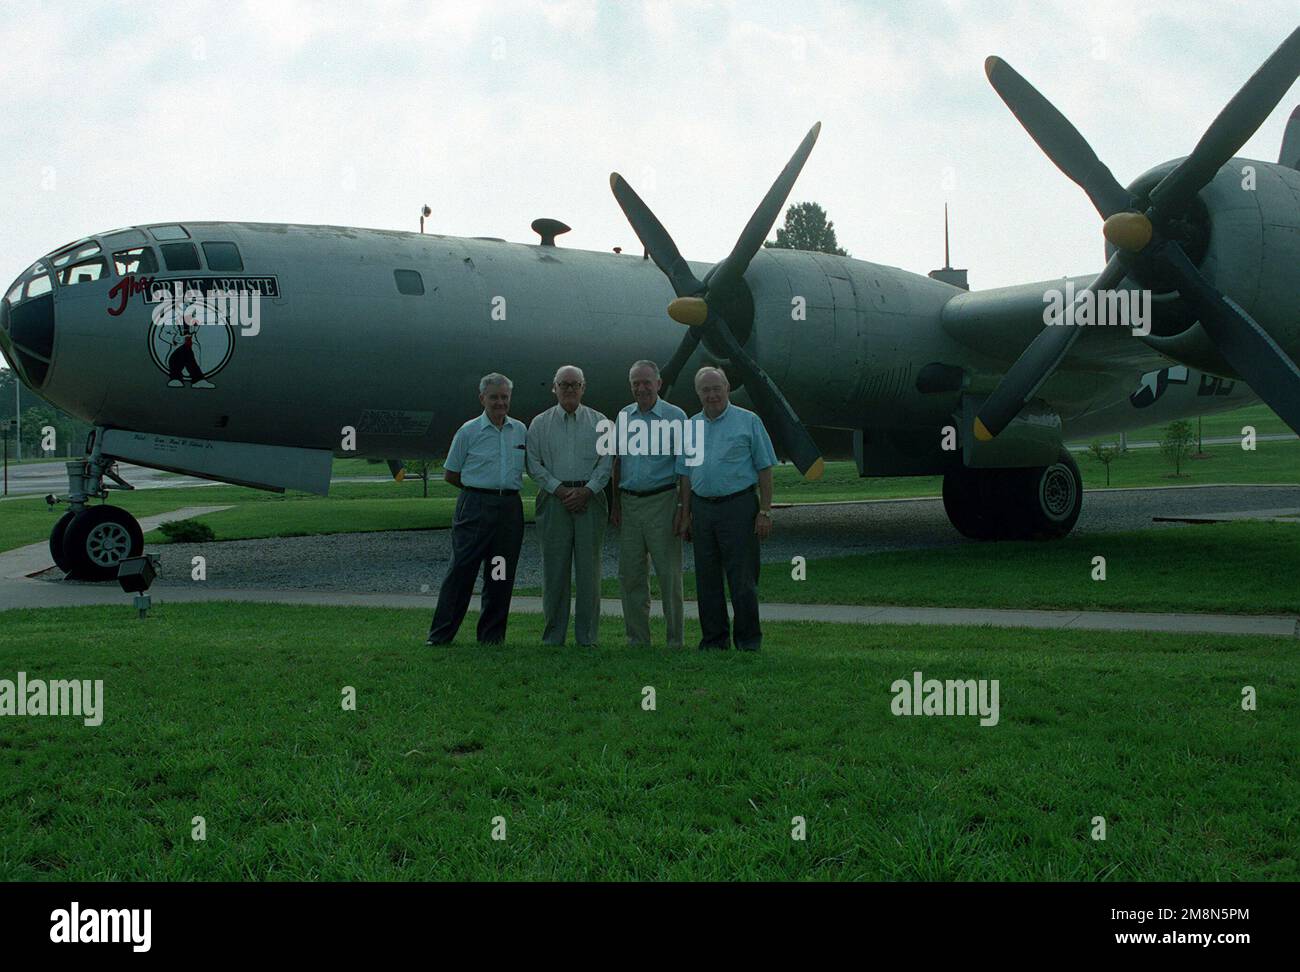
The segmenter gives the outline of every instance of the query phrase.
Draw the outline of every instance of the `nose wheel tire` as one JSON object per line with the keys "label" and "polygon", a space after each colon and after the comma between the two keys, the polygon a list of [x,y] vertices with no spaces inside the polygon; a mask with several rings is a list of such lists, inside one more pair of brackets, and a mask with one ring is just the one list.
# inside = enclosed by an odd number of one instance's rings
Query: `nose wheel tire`
{"label": "nose wheel tire", "polygon": [[[116,579],[119,563],[125,559],[138,556],[143,552],[143,532],[133,515],[118,507],[99,505],[73,514],[64,531],[62,545],[63,567],[71,578],[79,580],[104,581]],[[54,539],[52,535],[51,544],[53,551]]]}

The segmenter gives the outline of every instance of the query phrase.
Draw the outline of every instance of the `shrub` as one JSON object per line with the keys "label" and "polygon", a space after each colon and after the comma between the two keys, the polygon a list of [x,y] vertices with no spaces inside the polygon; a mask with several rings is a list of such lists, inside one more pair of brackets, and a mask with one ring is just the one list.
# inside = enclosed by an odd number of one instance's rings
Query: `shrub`
{"label": "shrub", "polygon": [[215,533],[210,526],[197,520],[190,519],[177,521],[168,521],[161,524],[158,528],[171,543],[191,543],[211,541],[215,539]]}

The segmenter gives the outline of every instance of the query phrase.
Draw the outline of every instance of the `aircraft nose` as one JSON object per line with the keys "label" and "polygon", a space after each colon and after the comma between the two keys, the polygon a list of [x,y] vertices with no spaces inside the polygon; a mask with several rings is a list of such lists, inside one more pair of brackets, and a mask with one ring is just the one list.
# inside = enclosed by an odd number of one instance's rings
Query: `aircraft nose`
{"label": "aircraft nose", "polygon": [[14,285],[0,303],[0,350],[15,373],[34,389],[44,385],[48,376],[53,351],[55,318],[54,299],[48,276],[38,267],[30,271]]}

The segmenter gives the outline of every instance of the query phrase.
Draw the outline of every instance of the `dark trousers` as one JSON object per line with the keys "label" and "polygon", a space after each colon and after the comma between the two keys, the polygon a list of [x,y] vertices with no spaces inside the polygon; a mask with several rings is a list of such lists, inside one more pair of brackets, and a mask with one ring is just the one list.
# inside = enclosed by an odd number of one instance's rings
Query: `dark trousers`
{"label": "dark trousers", "polygon": [[[481,566],[483,579],[480,616],[477,628],[477,640],[481,643],[498,643],[505,640],[509,611],[523,536],[524,521],[522,503],[518,495],[508,496],[463,491],[457,500],[452,529],[452,560],[441,587],[429,637],[436,643],[448,643],[453,640],[467,612],[476,578]],[[496,557],[504,557],[504,578],[493,580],[493,573],[501,574],[500,566],[493,567]]]}
{"label": "dark trousers", "polygon": [[756,494],[747,493],[718,503],[706,502],[694,496],[691,506],[697,604],[702,634],[700,648],[728,648],[733,632],[729,628],[724,586],[724,576],[731,595],[735,646],[741,649],[758,650],[762,639],[757,591],[760,567],[760,546],[754,527],[759,506]]}
{"label": "dark trousers", "polygon": [[180,380],[183,374],[188,374],[192,382],[204,380],[204,374],[197,361],[191,345],[183,344],[174,349],[168,360],[169,380]]}

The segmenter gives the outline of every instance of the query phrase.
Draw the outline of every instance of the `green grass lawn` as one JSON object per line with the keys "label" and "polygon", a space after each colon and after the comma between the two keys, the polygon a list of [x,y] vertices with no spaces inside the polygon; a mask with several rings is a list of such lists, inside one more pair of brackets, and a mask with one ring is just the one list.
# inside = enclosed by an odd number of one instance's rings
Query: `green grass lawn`
{"label": "green grass lawn", "polygon": [[[246,605],[159,605],[143,623],[124,607],[6,612],[0,677],[104,679],[104,721],[94,729],[71,717],[0,720],[0,880],[485,879],[1298,880],[1300,659],[1291,639],[770,624],[763,653],[627,650],[616,622],[605,623],[600,650],[549,649],[539,646],[540,618],[517,616],[507,648],[424,649],[425,612]],[[919,669],[929,677],[998,679],[1000,722],[982,729],[975,718],[897,717],[890,713],[890,684]],[[1258,690],[1258,711],[1241,710],[1244,685]],[[343,686],[356,687],[357,711],[341,710]],[[207,841],[190,839],[194,816],[206,818]],[[1093,817],[1106,818],[1107,840],[1090,839]],[[790,839],[795,816],[806,818],[807,841]],[[642,710],[643,687],[655,688],[657,710]],[[506,840],[490,839],[497,816],[506,822]]]}
{"label": "green grass lawn", "polygon": [[[391,477],[386,461],[375,462],[369,459],[357,458],[337,458],[333,460],[332,477],[376,476]],[[440,481],[442,472],[440,464],[435,474]]]}
{"label": "green grass lawn", "polygon": [[[239,487],[219,486],[111,493],[111,501],[141,516],[197,505],[237,505],[236,509],[203,517],[219,540],[447,526],[456,491],[438,478],[430,480],[427,500],[420,481],[335,484],[328,499],[301,493],[276,494]],[[1157,450],[1134,450],[1111,465],[1112,487],[1230,483],[1300,483],[1300,442],[1260,442],[1256,452],[1246,452],[1233,445],[1210,446],[1208,459],[1188,460],[1181,478],[1171,478],[1171,469]],[[822,481],[806,483],[791,465],[780,466],[775,475],[775,500],[778,504],[934,496],[941,495],[942,477],[902,477],[860,480],[851,461],[828,463]],[[0,551],[46,539],[54,520],[40,496],[0,502]],[[1107,478],[1101,464],[1080,456],[1078,460],[1087,488],[1105,487]],[[535,495],[535,484],[525,480],[525,497]],[[150,543],[164,542],[156,532],[148,537]],[[526,515],[531,515],[532,502],[525,502]]]}
{"label": "green grass lawn", "polygon": [[[1240,437],[1243,426],[1254,426],[1257,435],[1295,433],[1267,405],[1259,404],[1234,410],[1203,416],[1200,424],[1203,438],[1235,436]],[[1166,426],[1156,425],[1127,432],[1128,442],[1160,441]],[[1186,419],[1195,433],[1197,427],[1197,417]],[[1104,441],[1118,440],[1118,435],[1101,436]]]}
{"label": "green grass lawn", "polygon": [[[226,485],[111,492],[109,501],[143,517],[186,507],[231,505],[236,508],[200,518],[214,527],[218,540],[377,530],[448,527],[456,490],[443,483],[431,484],[428,499],[423,498],[420,482],[396,483],[336,484],[328,498],[297,492],[281,494]],[[0,551],[47,539],[51,527],[66,507],[61,506],[52,515],[41,496],[0,502]],[[149,543],[166,542],[157,531],[146,535]]]}
{"label": "green grass lawn", "polygon": [[[1300,526],[1239,522],[1068,538],[1050,543],[1019,542],[959,545],[941,551],[896,551],[808,561],[805,580],[793,580],[791,565],[764,564],[760,582],[760,600],[773,603],[877,604],[1019,609],[1058,609],[1287,615],[1300,613]],[[1091,580],[1094,556],[1106,557],[1106,580]],[[602,580],[604,597],[621,596],[616,576]],[[694,574],[685,572],[685,597],[694,600]],[[651,576],[652,595],[659,598],[658,582]],[[525,588],[522,594],[540,594],[540,588]]]}

